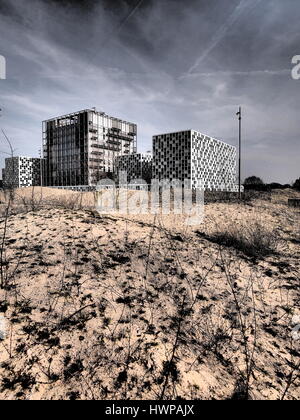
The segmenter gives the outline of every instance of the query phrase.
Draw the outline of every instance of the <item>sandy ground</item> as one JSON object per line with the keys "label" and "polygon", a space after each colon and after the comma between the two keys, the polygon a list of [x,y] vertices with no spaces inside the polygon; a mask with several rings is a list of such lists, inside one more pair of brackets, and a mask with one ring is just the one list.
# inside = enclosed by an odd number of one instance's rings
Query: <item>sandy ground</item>
{"label": "sandy ground", "polygon": [[[0,220],[2,243],[1,280],[5,287],[0,290],[0,351],[0,399],[157,399],[161,398],[206,399],[244,398],[247,389],[251,399],[296,399],[300,397],[299,384],[300,341],[292,337],[294,316],[300,315],[299,284],[300,250],[299,210],[287,207],[287,198],[298,196],[294,191],[274,192],[271,201],[257,200],[244,204],[217,203],[205,205],[205,222],[199,226],[187,227],[182,216],[120,216],[99,216],[93,209],[93,193],[81,194],[47,189],[27,190],[18,191],[13,214]],[[242,232],[258,224],[276,238],[276,252],[261,258],[253,258],[234,248],[220,245],[210,239],[215,232],[225,231],[234,227]],[[4,209],[5,198],[2,194],[0,200]],[[79,200],[84,209],[76,210]]]}

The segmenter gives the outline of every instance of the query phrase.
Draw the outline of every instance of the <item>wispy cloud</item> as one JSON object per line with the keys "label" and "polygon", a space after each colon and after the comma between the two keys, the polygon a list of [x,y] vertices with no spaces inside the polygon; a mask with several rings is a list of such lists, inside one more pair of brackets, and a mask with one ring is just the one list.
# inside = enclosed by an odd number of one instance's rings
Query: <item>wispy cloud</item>
{"label": "wispy cloud", "polygon": [[180,77],[180,79],[195,79],[203,77],[211,77],[232,76],[230,77],[239,76],[247,77],[262,76],[287,76],[291,74],[291,69],[281,69],[277,70],[261,70],[239,71],[232,71],[228,70],[228,71],[205,72],[197,72],[186,74]]}
{"label": "wispy cloud", "polygon": [[199,57],[197,59],[193,65],[188,69],[187,74],[190,74],[199,67],[199,66],[208,56],[213,50],[224,38],[228,32],[232,27],[246,12],[250,8],[256,7],[261,0],[240,0],[238,4],[235,8],[231,15],[227,18],[225,22],[216,32],[213,36],[209,44]]}
{"label": "wispy cloud", "polygon": [[[36,155],[41,143],[41,120],[93,106],[112,115],[136,122],[138,126],[138,147],[142,152],[151,149],[152,135],[156,133],[193,128],[233,144],[237,141],[236,107],[241,104],[244,108],[244,151],[245,155],[244,176],[256,173],[266,179],[288,182],[298,176],[299,154],[298,99],[300,84],[290,79],[290,56],[299,53],[300,36],[288,37],[292,33],[297,34],[300,16],[300,4],[296,8],[294,0],[286,0],[284,7],[281,0],[247,1],[211,0],[212,8],[197,0],[191,0],[181,9],[174,0],[159,2],[137,2],[127,13],[124,21],[120,23],[120,10],[124,10],[125,1],[119,0],[120,8],[104,6],[104,0],[97,1],[92,11],[64,6],[65,2],[51,2],[39,0],[7,0],[15,5],[15,15],[0,16],[0,54],[6,56],[8,67],[7,81],[0,81],[0,108],[4,109],[0,124],[6,129],[19,153],[26,155]],[[117,29],[111,43],[101,44],[110,34],[111,27]],[[195,61],[199,47],[204,39],[211,39]],[[274,159],[277,152],[282,164],[273,168],[269,160]],[[213,21],[225,23],[213,29]],[[191,71],[179,77],[190,64]],[[281,34],[279,28],[288,28],[288,33]],[[291,164],[285,164],[287,153]],[[225,50],[223,40],[227,40]]]}

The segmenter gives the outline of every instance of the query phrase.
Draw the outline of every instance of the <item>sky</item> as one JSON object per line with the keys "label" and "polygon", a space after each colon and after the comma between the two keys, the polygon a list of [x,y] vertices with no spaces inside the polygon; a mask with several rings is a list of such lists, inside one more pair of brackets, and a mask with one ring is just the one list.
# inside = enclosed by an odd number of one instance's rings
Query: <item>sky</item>
{"label": "sky", "polygon": [[[0,53],[6,60],[6,80],[0,80],[0,128],[5,130],[13,145],[15,155],[38,156],[42,140],[42,121],[57,116],[93,107],[108,114],[138,124],[138,151],[151,151],[153,134],[192,129],[234,145],[238,144],[238,122],[236,113],[241,105],[243,113],[242,177],[258,175],[266,182],[290,183],[300,176],[299,153],[300,149],[299,108],[300,80],[294,80],[291,75],[293,57],[300,54],[300,0],[90,0],[84,1],[50,0],[0,0]],[[0,167],[9,151],[4,136],[0,130]]]}

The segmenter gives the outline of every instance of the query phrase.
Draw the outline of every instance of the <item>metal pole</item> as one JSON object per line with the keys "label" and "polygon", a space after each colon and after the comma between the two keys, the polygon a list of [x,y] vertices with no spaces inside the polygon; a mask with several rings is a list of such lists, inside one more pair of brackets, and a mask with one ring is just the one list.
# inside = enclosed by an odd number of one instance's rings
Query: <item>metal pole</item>
{"label": "metal pole", "polygon": [[239,199],[241,199],[241,139],[242,121],[242,109],[243,108],[239,107],[239,113],[238,111],[239,121]]}
{"label": "metal pole", "polygon": [[39,149],[40,165],[40,185],[42,188],[43,184],[43,170],[42,157],[42,153],[41,149]]}

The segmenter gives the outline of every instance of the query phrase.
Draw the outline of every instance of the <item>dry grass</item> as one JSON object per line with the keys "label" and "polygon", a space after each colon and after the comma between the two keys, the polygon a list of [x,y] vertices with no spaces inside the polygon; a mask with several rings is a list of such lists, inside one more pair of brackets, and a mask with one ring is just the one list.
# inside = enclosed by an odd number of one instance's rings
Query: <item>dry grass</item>
{"label": "dry grass", "polygon": [[[53,188],[30,187],[16,190],[14,194],[15,198],[11,206],[11,212],[16,213],[34,211],[45,208],[49,208],[82,209],[94,208],[95,204],[95,194],[91,192],[82,193],[84,192],[76,192],[68,190],[53,189]],[[9,195],[9,192],[0,192],[0,207],[2,210],[2,215]]]}
{"label": "dry grass", "polygon": [[207,236],[207,239],[222,246],[231,247],[243,253],[247,256],[255,259],[264,257],[275,254],[278,244],[278,238],[274,231],[265,227],[260,221],[252,220],[248,223],[238,224],[232,224],[226,227],[226,230],[218,230],[210,236]]}

